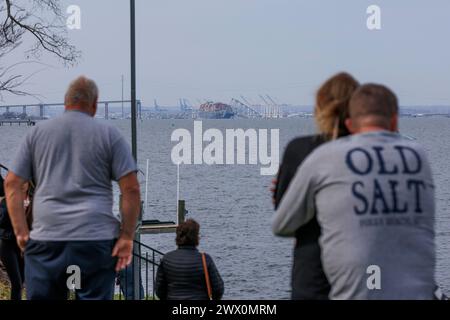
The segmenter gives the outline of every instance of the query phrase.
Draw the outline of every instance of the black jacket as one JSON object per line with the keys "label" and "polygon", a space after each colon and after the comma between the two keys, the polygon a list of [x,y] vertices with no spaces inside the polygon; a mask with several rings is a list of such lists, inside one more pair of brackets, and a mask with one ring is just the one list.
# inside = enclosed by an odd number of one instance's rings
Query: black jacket
{"label": "black jacket", "polygon": [[[4,199],[0,201],[0,240],[15,240],[15,237],[13,228],[8,213],[5,199]],[[4,197],[5,196],[4,189],[4,182],[2,177],[0,174],[0,197]]]}
{"label": "black jacket", "polygon": [[[294,251],[294,262],[292,272],[292,299],[319,300],[327,299],[330,291],[330,286],[324,273],[321,261],[321,250],[318,242],[321,232],[316,216],[311,221],[297,230],[296,235],[297,242]],[[316,148],[325,142],[323,136],[311,136],[298,138],[289,143],[285,151],[278,175],[275,193],[275,210],[281,202],[282,198],[295,174],[298,168],[308,155]]]}
{"label": "black jacket", "polygon": [[[206,283],[201,254],[194,246],[181,246],[177,250],[167,253],[162,260],[158,268],[155,287],[158,298],[162,300],[208,300],[208,296]],[[218,301],[223,296],[224,290],[224,283],[211,257],[206,254],[206,258],[211,285],[212,289],[213,299]]]}
{"label": "black jacket", "polygon": [[0,174],[0,197],[4,197],[5,196],[4,185],[4,181],[2,176]]}

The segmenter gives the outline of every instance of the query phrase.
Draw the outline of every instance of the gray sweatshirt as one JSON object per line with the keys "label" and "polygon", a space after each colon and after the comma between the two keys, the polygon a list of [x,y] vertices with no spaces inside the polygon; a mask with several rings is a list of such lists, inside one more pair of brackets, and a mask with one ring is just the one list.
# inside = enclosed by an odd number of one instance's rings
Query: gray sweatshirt
{"label": "gray sweatshirt", "polygon": [[403,138],[398,134],[385,131],[354,135],[324,144],[313,152],[304,162],[297,172],[281,202],[273,221],[273,232],[278,236],[293,237],[297,229],[316,215],[322,230],[320,241],[324,269],[332,288],[330,299],[432,299],[435,286],[434,276],[435,262],[434,227],[434,188],[431,170],[424,151],[417,143]]}

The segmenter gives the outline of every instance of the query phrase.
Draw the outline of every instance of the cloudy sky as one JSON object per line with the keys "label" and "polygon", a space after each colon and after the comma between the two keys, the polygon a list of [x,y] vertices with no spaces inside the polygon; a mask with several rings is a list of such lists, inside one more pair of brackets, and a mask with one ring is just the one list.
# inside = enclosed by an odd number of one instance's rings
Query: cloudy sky
{"label": "cloudy sky", "polygon": [[[138,97],[150,106],[156,98],[161,105],[176,105],[179,98],[188,98],[194,105],[199,100],[209,99],[227,102],[233,97],[245,96],[253,102],[258,102],[258,94],[269,94],[281,103],[305,105],[312,104],[315,91],[322,81],[334,73],[343,70],[353,73],[362,82],[382,82],[392,87],[398,94],[402,105],[450,105],[450,43],[448,39],[450,32],[450,1],[446,0],[370,0],[137,0]],[[125,77],[126,99],[129,95],[129,0],[62,0],[63,8],[77,4],[81,9],[81,30],[69,30],[70,39],[84,53],[80,63],[74,68],[66,69],[48,56],[43,56],[42,61],[51,65],[32,78],[26,88],[30,91],[41,94],[44,102],[61,102],[68,83],[77,75],[86,74],[98,82],[103,100],[121,99],[121,74]],[[367,6],[375,4],[381,8],[382,30],[370,31],[366,28]],[[5,96],[2,104],[35,102],[33,98]],[[17,51],[5,64],[23,58],[22,52]]]}

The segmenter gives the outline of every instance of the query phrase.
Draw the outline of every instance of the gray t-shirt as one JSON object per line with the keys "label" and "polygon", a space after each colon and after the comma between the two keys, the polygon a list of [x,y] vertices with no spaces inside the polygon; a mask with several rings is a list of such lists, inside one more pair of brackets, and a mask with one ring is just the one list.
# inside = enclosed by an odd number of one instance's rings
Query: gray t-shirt
{"label": "gray t-shirt", "polygon": [[116,238],[119,234],[120,222],[113,215],[113,201],[112,180],[116,181],[137,169],[128,145],[117,129],[105,123],[99,122],[87,114],[76,111],[70,111],[57,118],[40,123],[27,134],[19,149],[11,171],[26,180],[35,179],[36,187],[33,205],[34,220],[31,239],[43,241],[83,241],[108,240]]}
{"label": "gray t-shirt", "polygon": [[431,170],[425,154],[417,143],[403,138],[398,134],[383,131],[355,135],[322,145],[309,156],[298,170],[283,199],[273,221],[273,233],[282,236],[294,236],[297,229],[309,221],[316,213],[322,232],[320,240],[324,270],[332,288],[329,298],[336,299],[432,299],[435,286],[434,276],[435,264],[434,221],[435,208],[434,199],[434,188]]}

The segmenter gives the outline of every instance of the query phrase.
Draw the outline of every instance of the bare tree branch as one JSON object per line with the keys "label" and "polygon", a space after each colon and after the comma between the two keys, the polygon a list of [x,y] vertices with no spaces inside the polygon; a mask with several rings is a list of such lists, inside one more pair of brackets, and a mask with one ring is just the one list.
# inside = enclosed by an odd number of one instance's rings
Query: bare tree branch
{"label": "bare tree branch", "polygon": [[[39,60],[42,55],[46,53],[56,57],[64,66],[72,66],[76,64],[82,54],[68,40],[67,30],[65,18],[59,0],[0,0],[0,63],[3,58],[19,48],[25,43],[31,42],[30,47],[24,51],[28,63],[37,63],[28,59],[33,58]],[[23,65],[24,61],[14,64],[9,67],[5,67],[0,64],[0,98],[2,91],[16,95],[26,95],[28,94],[20,89],[31,76],[36,74],[36,71],[27,76],[16,73],[18,65]]]}
{"label": "bare tree branch", "polygon": [[[27,92],[20,89],[19,88],[23,87],[32,77],[41,72],[48,69],[50,66],[37,61],[22,61],[11,65],[6,68],[0,68],[0,100],[2,102],[4,93],[9,93],[14,95],[23,96],[31,96],[40,101],[42,96],[37,94]],[[37,70],[26,76],[19,74],[14,74],[17,68],[26,64],[30,64],[39,65],[45,67]]]}

